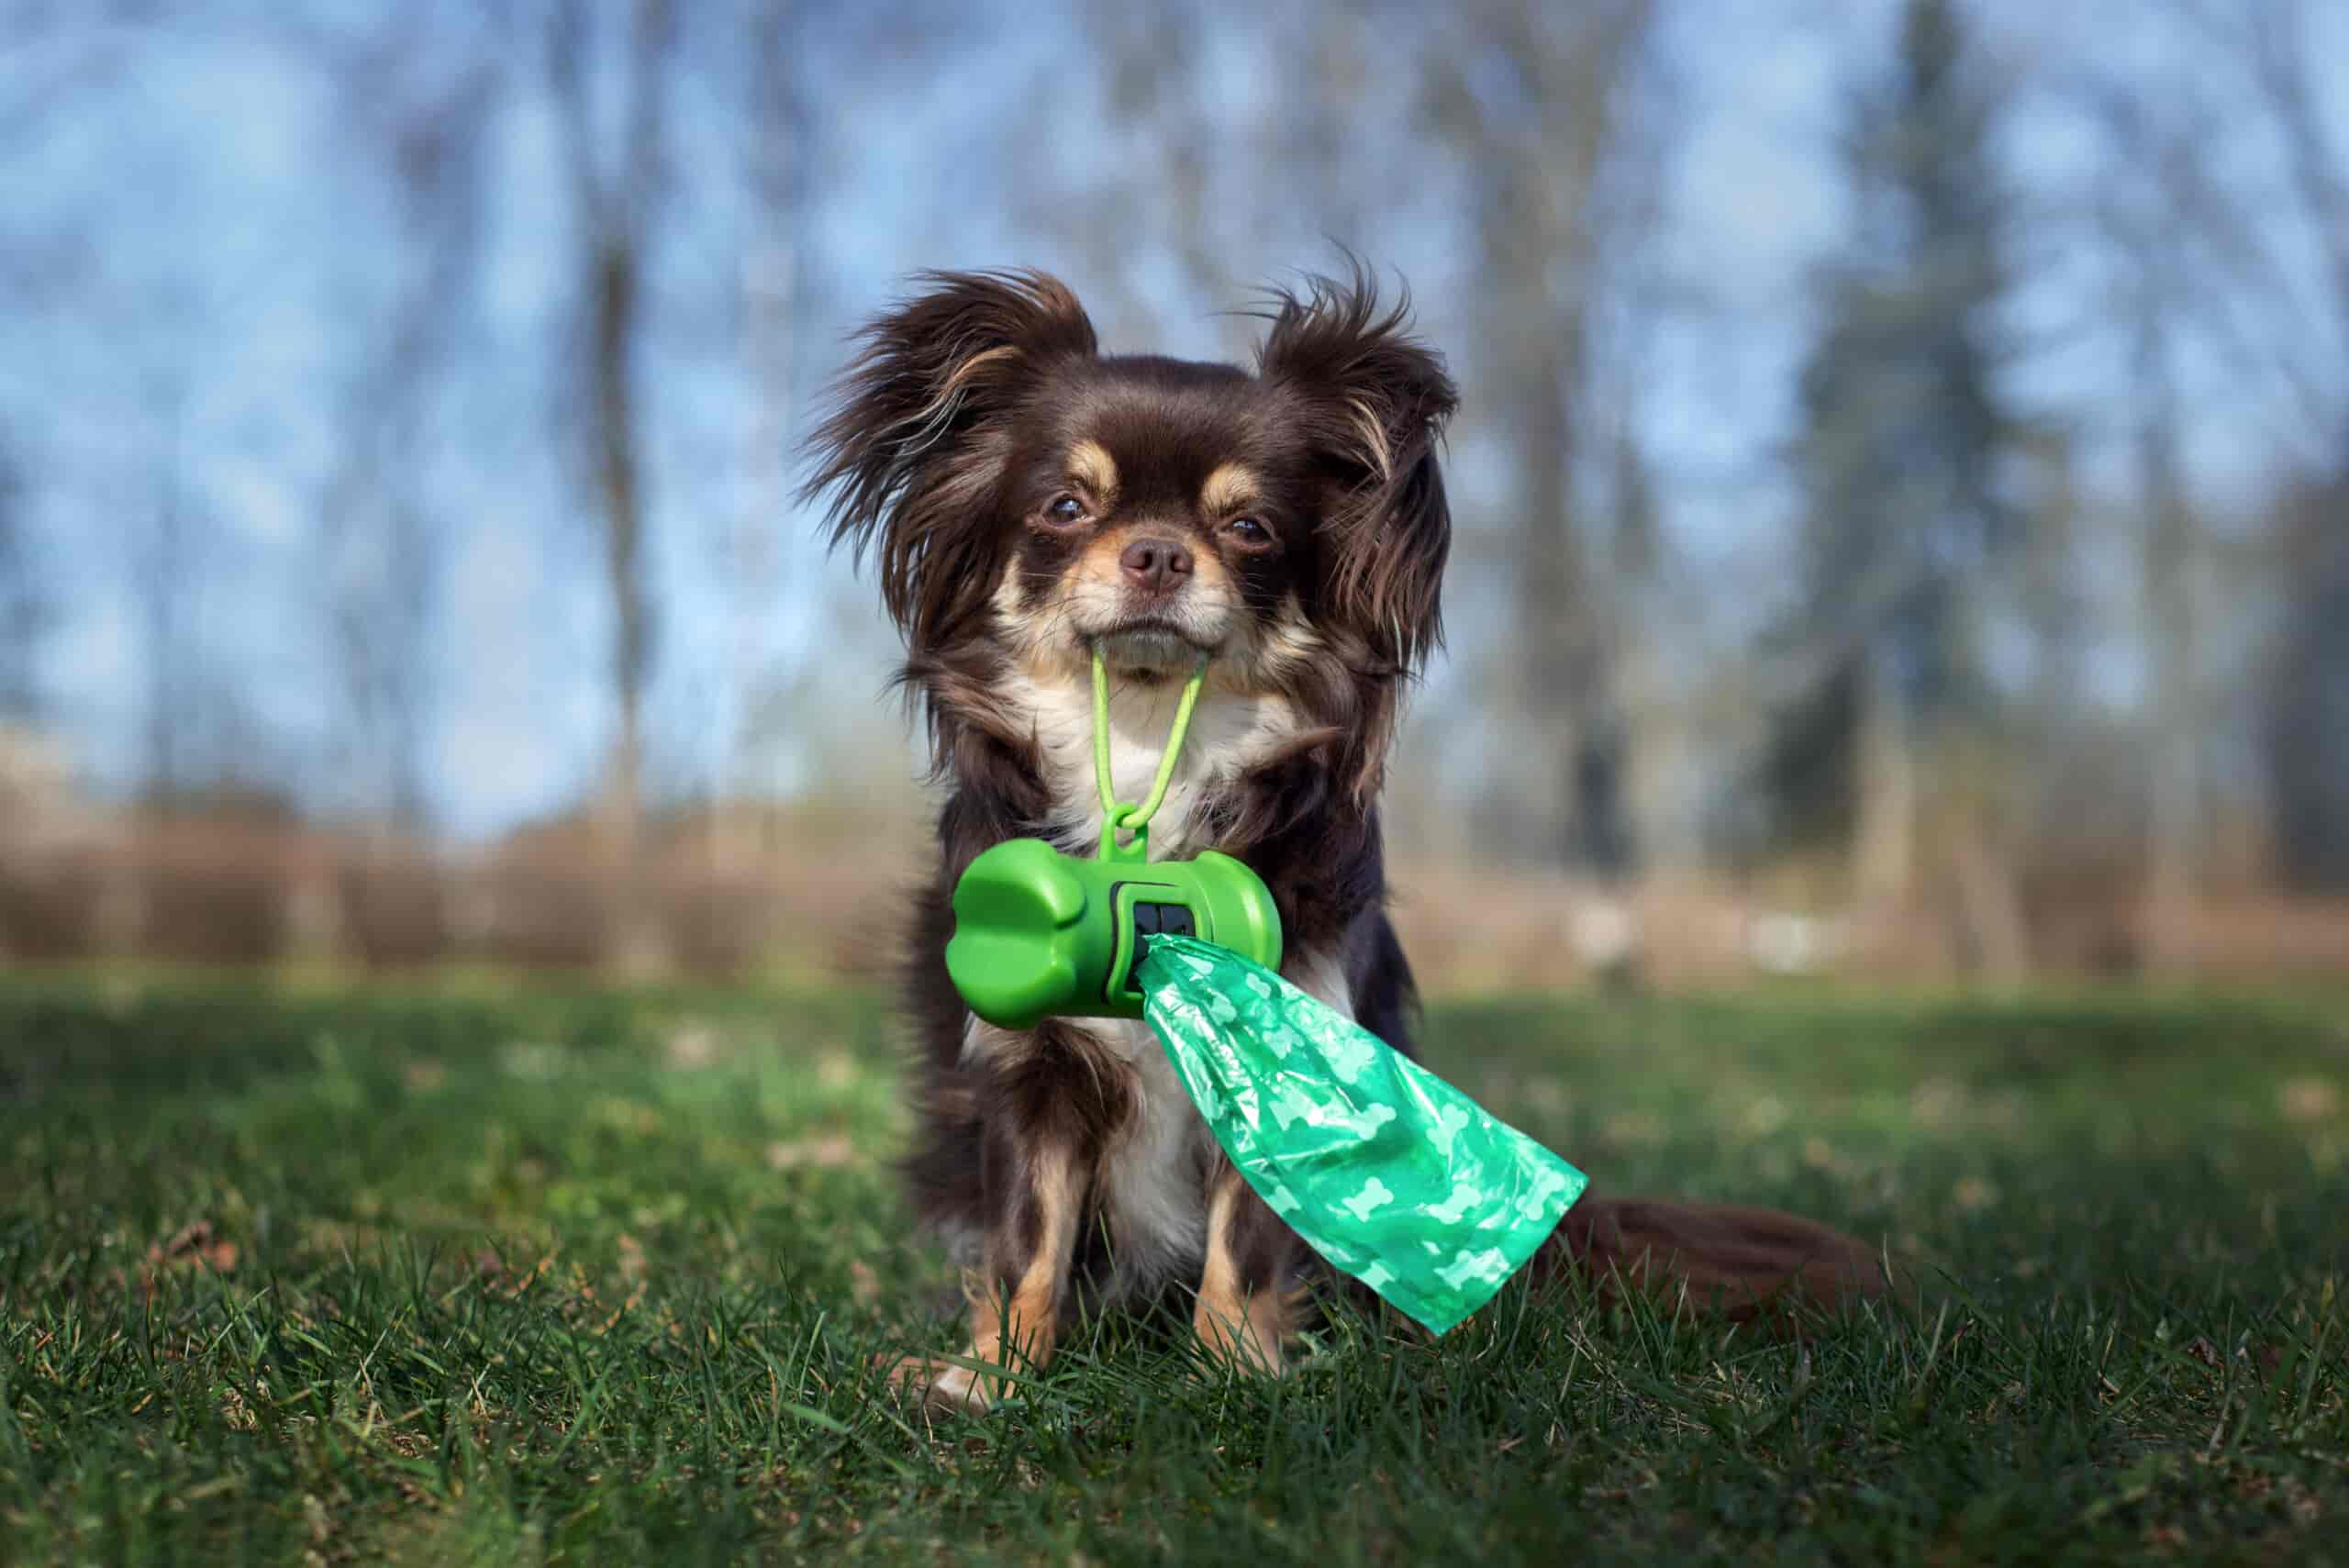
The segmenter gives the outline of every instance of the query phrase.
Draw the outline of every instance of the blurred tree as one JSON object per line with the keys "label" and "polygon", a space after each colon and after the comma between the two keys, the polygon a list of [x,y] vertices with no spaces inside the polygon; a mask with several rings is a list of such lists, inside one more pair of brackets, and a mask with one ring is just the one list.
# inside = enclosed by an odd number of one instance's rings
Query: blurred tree
{"label": "blurred tree", "polygon": [[34,550],[26,502],[28,490],[13,450],[0,431],[0,725],[28,722],[36,717],[39,707],[37,661],[40,639],[50,617],[50,606]]}
{"label": "blurred tree", "polygon": [[2050,420],[2018,434],[2025,467],[2029,519],[2017,557],[2016,597],[2032,655],[2026,698],[2034,747],[2059,745],[2062,731],[2086,700],[2091,606],[2083,590],[2081,551],[2085,523],[2080,466],[2081,436],[2076,425]]}
{"label": "blurred tree", "polygon": [[1844,147],[1858,228],[1850,252],[1821,274],[1822,330],[1800,380],[1801,428],[1793,455],[1807,501],[1799,554],[1803,588],[1789,641],[1817,651],[1817,673],[1779,734],[1766,772],[1784,825],[1797,836],[1843,839],[1862,898],[1879,905],[1905,902],[1916,893],[1920,820],[1930,805],[1948,833],[1966,947],[2000,969],[2020,964],[2022,946],[1987,801],[1963,797],[1994,775],[1995,699],[1981,657],[1987,593],[2026,519],[2000,493],[1998,470],[2017,430],[1998,399],[1998,314],[2006,283],[2000,253],[2009,221],[1992,149],[1997,101],[1973,70],[1964,26],[1953,0],[1909,0],[1889,89],[1861,94]]}
{"label": "blurred tree", "polygon": [[2093,450],[2088,418],[2050,417],[2020,433],[2020,506],[2027,509],[2026,535],[2007,561],[2011,581],[1998,591],[2012,597],[2021,639],[2006,649],[2029,658],[2004,726],[2008,827],[2030,903],[2034,962],[2090,961],[2118,972],[2160,959],[2159,944],[2150,945],[2143,909],[2132,906],[2132,881],[2142,866],[2149,805],[2142,729],[2133,715],[2115,709],[2099,690],[2099,679],[2132,650],[2132,582],[2106,563],[2135,547],[2134,514],[2088,481],[2085,453]]}
{"label": "blurred tree", "polygon": [[2206,858],[2207,755],[2213,740],[2206,695],[2210,661],[2196,584],[2210,550],[2185,464],[2177,369],[2179,343],[2202,308],[2208,272],[2174,236],[2180,197],[2199,206],[2204,176],[2188,170],[2200,156],[2197,146],[2213,133],[2207,103],[2150,93],[2136,80],[2091,79],[2086,97],[2093,118],[2111,141],[2117,167],[2087,196],[2099,236],[2121,263],[2111,325],[2124,334],[2132,380],[2128,417],[2140,631],[2149,693],[2142,715],[2145,800],[2143,934],[2156,965],[2176,960]]}
{"label": "blurred tree", "polygon": [[2150,787],[2147,836],[2147,930],[2158,962],[2176,957],[2202,859],[2203,758],[2209,726],[2199,690],[2203,663],[2194,584],[2200,550],[2200,528],[2186,480],[2181,451],[2181,427],[2168,336],[2172,323],[2157,240],[2148,233],[2132,301],[2136,417],[2132,441],[2140,525],[2140,565],[2149,673]]}
{"label": "blurred tree", "polygon": [[1088,306],[1111,345],[1158,342],[1210,312],[1219,355],[1244,361],[1262,323],[1234,305],[1249,289],[1307,271],[1329,271],[1343,253],[1377,255],[1374,228],[1402,207],[1396,184],[1415,152],[1406,124],[1384,113],[1383,89],[1412,84],[1413,67],[1384,41],[1417,37],[1430,18],[1392,0],[1192,0],[1148,9],[1077,0],[1079,61],[1047,55],[1037,92],[1058,96],[1091,84],[1099,92],[1113,152],[1108,161],[1073,166],[1067,155],[1081,145],[1047,116],[1015,129],[1026,174],[1007,192],[1033,222],[1076,248]]}
{"label": "blurred tree", "polygon": [[1611,439],[1610,519],[1605,605],[1616,696],[1615,722],[1604,738],[1620,759],[1620,795],[1628,834],[1623,861],[1640,871],[1687,871],[1699,859],[1699,817],[1690,790],[1693,761],[1700,744],[1691,695],[1678,686],[1685,675],[1662,628],[1687,623],[1705,607],[1674,604],[1669,577],[1670,542],[1664,532],[1659,478],[1635,421],[1639,401],[1626,390],[1619,406],[1623,412]]}
{"label": "blurred tree", "polygon": [[[614,618],[610,671],[618,728],[608,760],[604,806],[612,862],[616,955],[625,967],[658,962],[658,943],[640,889],[644,755],[644,695],[654,656],[655,605],[647,578],[645,418],[639,397],[648,288],[665,179],[663,158],[675,17],[667,0],[636,0],[628,11],[625,39],[612,55],[596,49],[596,8],[580,0],[557,0],[547,15],[547,59],[563,163],[571,184],[577,244],[572,351],[578,355],[581,404],[564,403],[604,533],[606,584]],[[596,84],[608,82],[619,95],[615,128],[599,122]]]}
{"label": "blurred tree", "polygon": [[473,283],[482,244],[483,166],[502,87],[503,31],[418,7],[405,8],[351,41],[328,34],[330,72],[354,110],[340,123],[359,167],[377,172],[388,186],[395,225],[388,305],[366,317],[342,402],[340,460],[320,506],[331,665],[339,686],[334,743],[351,804],[377,825],[414,829],[429,807],[425,762],[436,673],[436,617],[450,530],[431,499],[431,418],[457,367],[473,321]]}
{"label": "blurred tree", "polygon": [[2284,498],[2277,511],[2288,580],[2294,584],[2267,679],[2262,739],[2274,797],[2273,826],[2280,877],[2286,884],[2306,893],[2349,892],[2349,495],[2339,483],[2317,482]]}
{"label": "blurred tree", "polygon": [[1138,7],[1094,4],[1086,6],[1085,17],[1099,41],[1109,123],[1126,128],[1142,167],[1121,166],[1112,185],[1126,211],[1096,214],[1090,227],[1097,237],[1122,247],[1141,237],[1171,253],[1186,283],[1202,301],[1221,303],[1241,285],[1231,251],[1219,242],[1226,215],[1216,208],[1216,150],[1220,128],[1212,95],[1202,90],[1206,52],[1213,38],[1212,7],[1195,0],[1181,5]]}
{"label": "blurred tree", "polygon": [[2247,35],[2252,69],[2276,126],[2304,228],[2315,240],[2326,323],[2319,337],[2333,350],[2313,372],[2324,376],[2316,473],[2286,507],[2287,606],[2282,641],[2267,698],[2266,738],[2281,871],[2295,886],[2335,892],[2349,891],[2349,377],[2343,356],[2349,349],[2349,152],[2332,134],[2319,106],[2321,61],[2305,0],[2278,0],[2246,9],[2239,23]]}
{"label": "blurred tree", "polygon": [[[1586,455],[1602,426],[1576,406],[1592,386],[1603,268],[1625,209],[1609,201],[1609,161],[1653,145],[1625,132],[1655,18],[1656,0],[1604,0],[1568,11],[1495,0],[1449,14],[1431,37],[1429,111],[1437,133],[1459,151],[1485,292],[1476,402],[1501,431],[1514,472],[1517,520],[1506,546],[1516,638],[1503,663],[1515,676],[1504,726],[1532,774],[1512,782],[1518,800],[1486,804],[1508,842],[1542,845],[1554,863],[1612,880],[1629,872],[1635,853],[1626,801],[1627,740],[1609,603],[1607,530],[1590,520]],[[1646,504],[1637,494],[1626,497],[1633,513]]]}
{"label": "blurred tree", "polygon": [[[2330,749],[2349,695],[2349,647],[2329,632],[2349,577],[2349,557],[2310,542],[2349,528],[2349,158],[2321,110],[2320,14],[2302,0],[2266,0],[2255,6],[2177,5],[2199,69],[2185,78],[2155,81],[2112,68],[2083,67],[2087,99],[2112,146],[2112,184],[2146,195],[2139,209],[2109,200],[2133,221],[2121,236],[2136,278],[2130,313],[2141,414],[2135,434],[2151,699],[2147,715],[2154,786],[2149,886],[2155,933],[2173,920],[2206,859],[2207,751],[2216,738],[2210,685],[2218,621],[2199,612],[2194,588],[2222,546],[2199,525],[2185,478],[2172,339],[2191,328],[2236,377],[2239,400],[2278,407],[2280,484],[2262,566],[2280,606],[2279,631],[2256,701],[2276,855],[2287,879],[2303,886],[2349,887],[2332,845],[2349,835],[2349,797]],[[2245,165],[2276,167],[2281,179],[2243,178]]]}
{"label": "blurred tree", "polygon": [[1276,194],[1276,200],[1307,205],[1313,227],[1324,236],[1356,252],[1367,251],[1371,215],[1382,203],[1380,191],[1365,188],[1364,174],[1392,168],[1365,157],[1377,38],[1382,23],[1393,25],[1377,4],[1356,0],[1349,4],[1291,5],[1276,21],[1287,23],[1271,47],[1281,50],[1292,41],[1307,63],[1294,85],[1278,95],[1269,159],[1306,175]]}
{"label": "blurred tree", "polygon": [[[141,19],[138,0],[92,0],[83,6],[61,7],[36,0],[0,2],[0,65],[22,68],[0,70],[0,148],[22,149],[65,118],[76,105],[111,83],[122,61],[124,24]],[[49,457],[17,429],[0,428],[0,722],[31,720],[39,706],[39,652],[62,603],[60,586],[44,579],[43,553],[36,549],[29,506],[38,464]],[[0,292],[15,322],[30,321],[72,298],[92,272],[88,215],[78,210],[63,213],[33,201],[0,201]],[[46,490],[58,476],[40,470],[38,482]]]}
{"label": "blurred tree", "polygon": [[150,395],[158,434],[151,439],[147,514],[131,533],[128,580],[141,632],[141,670],[145,683],[139,790],[150,802],[166,799],[193,785],[187,731],[198,697],[199,671],[204,660],[190,611],[202,582],[193,508],[198,504],[188,491],[183,468],[184,392],[168,377]]}
{"label": "blurred tree", "polygon": [[[729,663],[734,699],[724,794],[739,805],[778,793],[779,755],[791,739],[791,725],[765,723],[781,673],[771,666],[762,634],[779,591],[780,528],[790,508],[790,460],[803,316],[807,309],[807,235],[812,192],[808,150],[815,128],[805,76],[812,29],[808,6],[797,0],[763,0],[751,8],[745,66],[746,104],[740,125],[750,211],[739,276],[743,328],[740,344],[748,377],[743,494],[724,545],[731,627]],[[721,862],[753,851],[730,830],[748,824],[742,815],[711,812],[711,851]]]}

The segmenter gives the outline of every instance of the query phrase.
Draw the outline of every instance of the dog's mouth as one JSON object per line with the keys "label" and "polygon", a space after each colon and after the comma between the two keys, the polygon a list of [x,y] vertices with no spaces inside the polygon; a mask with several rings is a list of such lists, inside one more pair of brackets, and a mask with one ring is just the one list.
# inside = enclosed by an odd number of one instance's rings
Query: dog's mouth
{"label": "dog's mouth", "polygon": [[1145,617],[1123,623],[1096,634],[1092,640],[1108,665],[1130,673],[1154,674],[1186,669],[1215,651],[1218,644],[1200,639],[1194,631],[1164,617]]}

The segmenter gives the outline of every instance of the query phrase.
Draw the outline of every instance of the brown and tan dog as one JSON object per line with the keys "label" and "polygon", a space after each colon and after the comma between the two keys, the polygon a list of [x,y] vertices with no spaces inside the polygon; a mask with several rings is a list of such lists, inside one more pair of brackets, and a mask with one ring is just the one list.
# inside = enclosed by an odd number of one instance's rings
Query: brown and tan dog
{"label": "brown and tan dog", "polygon": [[[1099,840],[1088,661],[1097,646],[1115,673],[1111,765],[1121,798],[1139,798],[1155,769],[1184,677],[1205,651],[1214,662],[1152,842],[1166,856],[1215,849],[1243,858],[1270,886],[1285,926],[1286,976],[1406,1053],[1412,1053],[1413,978],[1387,916],[1378,798],[1405,687],[1441,637],[1440,590],[1452,531],[1437,449],[1457,395],[1442,362],[1362,275],[1278,296],[1253,368],[1102,353],[1079,302],[1053,278],[1019,274],[929,274],[923,292],[870,324],[814,446],[834,538],[876,558],[884,601],[908,645],[902,679],[919,696],[947,799],[937,823],[938,866],[912,910],[907,996],[921,1041],[918,1145],[907,1168],[914,1207],[966,1271],[971,1360],[1041,1366],[1077,1303],[1152,1300],[1171,1285],[1195,1288],[1194,1328],[1208,1346],[1277,1372],[1314,1257],[1224,1160],[1142,1024],[1058,1020],[1012,1032],[974,1019],[948,981],[951,890],[975,855],[1006,838],[1034,835],[1083,853]],[[1604,1278],[1676,1278],[1750,1305],[1799,1285],[1828,1296],[1878,1277],[1857,1243],[1780,1214],[1584,1198],[1560,1229],[1541,1265],[1592,1267]],[[942,1405],[983,1404],[999,1391],[964,1367],[915,1360],[899,1370]]]}

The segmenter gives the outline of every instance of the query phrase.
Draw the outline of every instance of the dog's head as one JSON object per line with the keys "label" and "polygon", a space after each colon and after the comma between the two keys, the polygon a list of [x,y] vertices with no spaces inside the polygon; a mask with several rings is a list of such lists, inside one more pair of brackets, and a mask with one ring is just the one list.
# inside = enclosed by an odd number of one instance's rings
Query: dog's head
{"label": "dog's head", "polygon": [[986,651],[1030,672],[1077,673],[1097,646],[1126,679],[1174,678],[1213,654],[1220,681],[1269,692],[1334,678],[1390,684],[1412,673],[1441,637],[1440,585],[1451,533],[1436,446],[1457,396],[1440,359],[1409,334],[1405,306],[1383,307],[1367,275],[1275,295],[1253,373],[1227,365],[1100,354],[1093,327],[1067,287],[1041,273],[930,273],[926,291],[871,323],[813,442],[818,467],[808,491],[829,495],[833,537],[877,555],[885,602],[921,668],[963,647]]}
{"label": "dog's head", "polygon": [[886,605],[917,650],[993,629],[1029,654],[1082,656],[1097,641],[1114,662],[1136,672],[1186,668],[1203,651],[1244,663],[1274,656],[1298,633],[1342,639],[1408,673],[1440,638],[1439,588],[1450,528],[1435,445],[1457,398],[1440,360],[1408,334],[1404,309],[1382,310],[1369,280],[1314,281],[1303,294],[1278,295],[1253,375],[1231,366],[1098,354],[1094,328],[1070,291],[1046,275],[930,274],[928,291],[873,322],[815,442],[819,466],[810,490],[830,492],[835,536],[878,554]]}

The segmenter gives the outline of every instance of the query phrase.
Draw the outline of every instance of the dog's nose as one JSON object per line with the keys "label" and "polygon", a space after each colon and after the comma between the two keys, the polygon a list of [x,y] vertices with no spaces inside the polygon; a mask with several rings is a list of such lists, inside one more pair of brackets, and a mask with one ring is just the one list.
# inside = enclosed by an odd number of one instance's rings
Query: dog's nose
{"label": "dog's nose", "polygon": [[1122,571],[1139,586],[1150,592],[1162,592],[1176,586],[1194,571],[1194,560],[1188,550],[1179,542],[1164,538],[1143,538],[1129,543],[1120,555]]}

